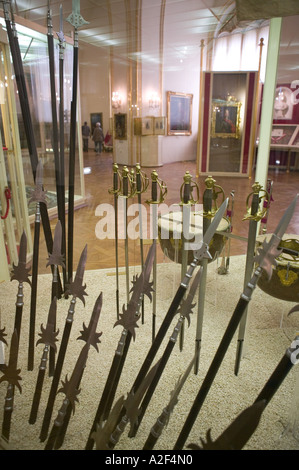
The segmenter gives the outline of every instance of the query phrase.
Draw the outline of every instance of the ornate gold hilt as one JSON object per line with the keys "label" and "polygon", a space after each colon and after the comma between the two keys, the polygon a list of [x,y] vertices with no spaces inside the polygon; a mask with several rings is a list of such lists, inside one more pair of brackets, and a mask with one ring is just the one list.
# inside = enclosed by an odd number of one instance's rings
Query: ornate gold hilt
{"label": "ornate gold hilt", "polygon": [[[253,220],[258,222],[265,216],[267,212],[267,208],[270,201],[270,197],[269,193],[265,190],[263,190],[261,185],[257,182],[255,182],[252,187],[253,191],[249,194],[246,200],[247,213],[245,215],[242,220]],[[264,204],[260,208],[261,200],[265,200],[266,204]],[[250,206],[249,204],[251,197],[252,199]]]}
{"label": "ornate gold hilt", "polygon": [[108,190],[109,194],[117,194],[121,185],[121,176],[119,172],[117,163],[114,163],[113,166],[113,188],[112,188]]}
{"label": "ornate gold hilt", "polygon": [[[208,218],[213,218],[221,205],[224,201],[225,197],[224,191],[222,187],[216,184],[216,180],[214,180],[212,176],[208,176],[205,181],[206,188],[203,195],[203,217]],[[217,200],[219,195],[223,195],[219,205]]]}
{"label": "ornate gold hilt", "polygon": [[134,177],[134,170],[129,171],[128,167],[124,166],[122,171],[120,189],[118,193],[121,197],[122,196],[126,198],[129,198],[134,196],[136,192],[136,187]]}
{"label": "ornate gold hilt", "polygon": [[[194,181],[192,180],[192,176],[189,171],[186,171],[184,177],[184,181],[180,189],[180,198],[181,200],[180,205],[186,205],[184,204],[195,205],[199,200],[199,189],[198,184]],[[193,197],[193,193],[194,189],[196,191],[196,195],[197,196]]]}
{"label": "ornate gold hilt", "polygon": [[147,190],[149,183],[149,179],[145,173],[145,172],[142,171],[139,163],[137,163],[136,166],[136,193],[139,194],[143,193]]}
{"label": "ornate gold hilt", "polygon": [[151,186],[151,199],[146,201],[147,204],[159,204],[163,202],[167,193],[167,187],[164,181],[160,180],[158,176],[157,170],[153,170],[151,174],[152,185]]}

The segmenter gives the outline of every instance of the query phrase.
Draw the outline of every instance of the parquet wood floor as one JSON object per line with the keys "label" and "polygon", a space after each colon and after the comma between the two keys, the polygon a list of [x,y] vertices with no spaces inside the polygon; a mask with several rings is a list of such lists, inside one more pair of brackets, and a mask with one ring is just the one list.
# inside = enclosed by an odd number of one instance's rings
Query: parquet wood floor
{"label": "parquet wood floor", "polygon": [[[73,266],[75,272],[81,252],[87,242],[88,248],[88,253],[86,269],[90,270],[115,267],[115,241],[107,239],[103,240],[98,239],[95,232],[96,225],[100,218],[96,214],[96,208],[102,203],[114,204],[114,197],[108,191],[112,185],[112,171],[113,157],[112,153],[103,153],[97,156],[91,148],[88,153],[84,153],[84,166],[91,169],[90,173],[84,175],[86,195],[86,205],[76,210],[74,220],[74,245]],[[268,220],[267,231],[269,233],[274,230],[284,211],[299,191],[299,172],[295,171],[288,173],[284,170],[269,170],[268,177],[273,180],[273,199]],[[233,234],[243,237],[247,237],[248,233],[249,222],[242,220],[246,212],[246,198],[252,190],[254,175],[251,179],[242,177],[214,177],[216,183],[222,187],[227,198],[234,189]],[[202,195],[205,188],[205,182],[206,176],[195,177],[196,167],[194,160],[176,163],[167,164],[156,169],[160,179],[164,180],[167,186],[167,195],[165,201],[168,205],[178,203],[180,196],[180,188],[185,173],[188,169],[200,187],[200,204],[202,200]],[[50,267],[46,268],[48,254],[41,229],[41,237],[39,261],[39,273],[50,273]],[[139,239],[129,241],[129,259],[130,265],[140,265],[140,257]],[[232,256],[246,253],[246,242],[232,238],[230,252]],[[299,206],[288,228],[288,233],[294,233],[299,234]],[[124,241],[120,240],[118,246],[118,261],[121,269],[125,264],[124,247]],[[162,262],[164,254],[158,246],[158,262]],[[150,179],[153,168],[142,168]],[[54,217],[51,221],[51,226],[53,233],[58,219]],[[150,195],[150,186],[142,199],[142,204]],[[144,253],[145,258],[149,244],[145,240]],[[131,203],[138,201],[136,197]],[[148,204],[144,204],[148,208]]]}

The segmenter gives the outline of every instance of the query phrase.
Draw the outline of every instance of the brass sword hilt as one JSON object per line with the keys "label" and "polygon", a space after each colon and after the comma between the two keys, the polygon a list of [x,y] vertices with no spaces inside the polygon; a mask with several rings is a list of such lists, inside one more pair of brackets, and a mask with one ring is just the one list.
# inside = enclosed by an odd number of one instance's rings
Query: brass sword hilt
{"label": "brass sword hilt", "polygon": [[149,179],[146,174],[146,173],[142,171],[139,163],[136,163],[136,193],[139,194],[143,193],[147,190],[149,183]]}
{"label": "brass sword hilt", "polygon": [[205,209],[205,205],[204,203],[204,208],[203,217],[210,219],[213,218],[218,210],[219,206],[217,200],[219,195],[222,195],[222,199],[220,203],[220,205],[224,202],[225,198],[225,196],[223,188],[219,185],[215,184],[217,180],[214,180],[212,176],[208,176],[205,181],[206,188],[204,192],[203,198],[205,199],[205,197],[207,193],[211,193],[212,200],[211,202],[211,206],[209,209]]}
{"label": "brass sword hilt", "polygon": [[134,196],[136,192],[136,187],[134,177],[134,173],[130,172],[127,166],[124,166],[122,171],[120,183],[120,189],[118,193],[121,197],[122,196],[126,198],[129,198]]}
{"label": "brass sword hilt", "polygon": [[[188,170],[185,173],[183,180],[185,180],[184,181],[180,188],[180,201],[181,199],[180,205],[184,205],[186,204],[191,205],[195,205],[199,200],[199,189],[198,184],[194,181],[192,180],[192,176]],[[196,197],[193,197],[193,190],[196,190]]]}
{"label": "brass sword hilt", "polygon": [[151,186],[151,199],[150,199],[145,202],[148,204],[161,204],[164,200],[167,193],[167,187],[164,181],[159,179],[158,174],[156,170],[153,170],[151,174],[152,185]]}
{"label": "brass sword hilt", "polygon": [[[246,203],[247,211],[245,215],[242,220],[253,220],[257,222],[259,222],[265,215],[267,211],[267,207],[269,203],[270,199],[270,197],[269,193],[265,190],[263,190],[261,185],[257,182],[255,182],[252,186],[253,191],[249,194],[246,200]],[[259,206],[256,211],[252,214],[252,208],[250,203],[250,199],[258,195],[259,197],[258,202],[258,206]],[[268,204],[263,204],[261,208],[260,206],[261,202],[264,198],[267,203]]]}
{"label": "brass sword hilt", "polygon": [[121,185],[121,176],[118,167],[117,163],[114,163],[113,166],[113,186],[112,188],[108,190],[109,194],[117,194]]}

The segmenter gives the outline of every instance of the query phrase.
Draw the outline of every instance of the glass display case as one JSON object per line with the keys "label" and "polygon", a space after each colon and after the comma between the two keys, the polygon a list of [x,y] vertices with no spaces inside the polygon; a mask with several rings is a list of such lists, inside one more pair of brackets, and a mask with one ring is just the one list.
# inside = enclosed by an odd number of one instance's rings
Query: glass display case
{"label": "glass display case", "polygon": [[[51,90],[49,66],[49,58],[47,40],[47,35],[17,24],[18,39],[21,53],[31,118],[38,157],[43,162],[44,178],[44,185],[47,192],[48,209],[51,215],[56,215],[57,210],[55,165],[53,147],[53,123],[51,103]],[[70,135],[70,123],[72,91],[73,46],[69,42],[65,43],[63,62],[63,95],[59,89],[59,53],[58,42],[54,33],[55,77],[55,82],[57,109],[57,117],[59,121],[60,96],[63,96],[63,122],[58,122],[59,130],[63,125],[64,145],[65,188],[65,200],[68,201],[68,179]],[[11,125],[18,127],[19,138],[21,147],[22,159],[27,200],[30,199],[34,184],[30,158],[15,77],[12,75],[10,85],[14,90],[14,95],[16,107],[15,111],[16,115],[14,121]],[[75,205],[82,204],[84,197],[84,188],[82,154],[82,150],[79,142],[81,138],[80,123],[77,121],[77,133],[80,137],[76,139],[75,184]],[[5,115],[3,108],[0,117],[2,129],[4,125]],[[1,80],[4,84],[5,66],[2,56],[3,70]],[[35,210],[34,205],[29,205],[29,215],[33,214]],[[6,26],[2,18],[1,23],[4,31]],[[6,144],[4,135],[2,132],[3,145]],[[4,104],[8,103],[4,98]]]}
{"label": "glass display case", "polygon": [[250,154],[253,150],[252,126],[256,79],[256,72],[205,72],[203,82],[203,103],[201,116],[200,145],[198,168],[198,173],[209,173],[226,175],[248,175],[248,169]]}

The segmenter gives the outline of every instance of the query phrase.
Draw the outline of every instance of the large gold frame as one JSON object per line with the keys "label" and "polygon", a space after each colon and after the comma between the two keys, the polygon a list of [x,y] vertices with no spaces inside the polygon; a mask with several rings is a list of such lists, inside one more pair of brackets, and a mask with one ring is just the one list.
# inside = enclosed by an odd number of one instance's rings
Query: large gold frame
{"label": "large gold frame", "polygon": [[193,94],[189,94],[176,92],[167,91],[167,135],[191,135],[192,131],[191,124],[192,126],[192,108]]}
{"label": "large gold frame", "polygon": [[[226,101],[212,100],[212,114],[211,133],[211,137],[214,138],[218,137],[223,138],[231,138],[240,139],[240,111],[242,103],[235,101]],[[224,113],[226,109],[228,109],[233,126],[233,129],[223,132],[223,129],[220,123],[224,121],[223,120]]]}

